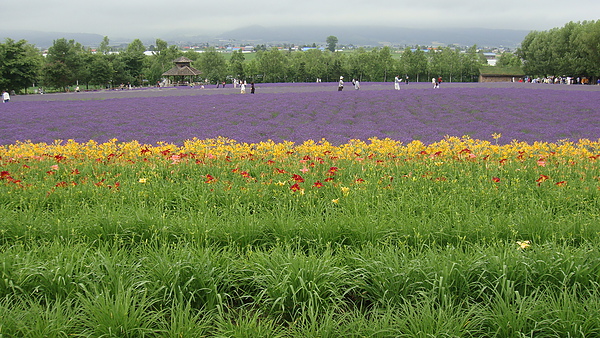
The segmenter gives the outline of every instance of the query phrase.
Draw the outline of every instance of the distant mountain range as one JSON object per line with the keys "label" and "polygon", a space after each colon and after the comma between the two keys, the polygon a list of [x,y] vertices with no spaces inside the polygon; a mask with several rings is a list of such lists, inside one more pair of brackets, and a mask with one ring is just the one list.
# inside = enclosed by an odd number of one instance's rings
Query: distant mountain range
{"label": "distant mountain range", "polygon": [[517,47],[529,32],[525,30],[492,29],[474,28],[447,28],[425,29],[398,28],[379,26],[369,26],[357,27],[349,24],[348,26],[289,26],[273,27],[253,26],[232,30],[219,35],[222,39],[259,44],[269,43],[324,44],[327,37],[332,35],[337,37],[340,45],[373,46],[389,45],[404,46],[412,46],[416,45],[429,46],[450,45],[471,46],[476,44],[481,47]]}
{"label": "distant mountain range", "polygon": [[[324,45],[327,37],[332,35],[337,37],[340,45],[368,46],[374,47],[383,45],[404,46],[440,46],[456,44],[462,46],[471,46],[476,44],[480,47],[517,47],[529,32],[525,30],[492,29],[474,28],[469,29],[461,28],[447,28],[425,29],[398,28],[379,26],[369,26],[357,27],[352,25],[344,26],[289,26],[267,27],[257,25],[232,30],[214,36],[196,35],[192,32],[166,33],[160,38],[172,44],[177,43],[209,43],[213,44],[226,43],[236,45],[277,44],[294,44],[298,45],[311,44]],[[104,37],[98,34],[31,31],[16,30],[0,32],[0,39],[10,38],[14,40],[19,40],[23,39],[40,48],[46,48],[52,45],[54,40],[64,38],[78,42],[85,46],[98,46]],[[112,44],[127,43],[138,37],[122,37],[116,38],[108,36]],[[139,37],[144,43],[151,44],[155,43],[155,38],[149,38]]]}

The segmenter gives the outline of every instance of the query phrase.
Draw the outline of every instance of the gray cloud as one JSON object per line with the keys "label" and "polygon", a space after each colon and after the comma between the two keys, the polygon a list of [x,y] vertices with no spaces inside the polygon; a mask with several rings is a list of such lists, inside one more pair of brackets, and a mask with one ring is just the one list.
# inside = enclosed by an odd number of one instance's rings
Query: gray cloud
{"label": "gray cloud", "polygon": [[430,0],[416,2],[412,0],[335,0],[331,1],[313,0],[298,1],[284,0],[277,1],[257,0],[252,1],[220,0],[203,1],[191,0],[166,1],[148,0],[108,0],[91,2],[67,0],[22,0],[3,6],[0,10],[0,30],[18,29],[81,33],[93,33],[111,36],[144,37],[158,37],[171,31],[188,31],[192,34],[216,33],[255,24],[266,26],[295,25],[351,25],[355,26],[382,25],[393,27],[420,28],[468,27],[545,30],[561,26],[570,21],[597,20],[591,13],[600,13],[600,0],[508,0],[496,2],[465,0]]}

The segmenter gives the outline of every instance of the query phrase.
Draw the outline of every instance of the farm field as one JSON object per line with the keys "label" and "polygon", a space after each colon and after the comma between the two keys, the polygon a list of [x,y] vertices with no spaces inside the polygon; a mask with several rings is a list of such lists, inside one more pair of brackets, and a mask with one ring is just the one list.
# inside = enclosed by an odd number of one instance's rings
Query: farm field
{"label": "farm field", "polygon": [[583,138],[596,139],[600,133],[599,117],[600,86],[576,86],[515,83],[443,83],[440,89],[434,90],[426,83],[403,85],[400,91],[392,90],[393,83],[363,83],[357,92],[349,82],[343,92],[338,92],[336,83],[300,83],[296,84],[257,84],[257,93],[242,95],[230,85],[225,88],[172,88],[17,96],[8,104],[0,106],[3,118],[11,122],[0,125],[0,144],[10,144],[21,141],[52,143],[55,139],[104,142],[113,139],[153,144],[160,141],[181,145],[187,139],[225,137],[241,142],[253,143],[270,140],[300,142],[325,139],[334,144],[342,144],[352,139],[389,138],[406,143],[416,139],[429,144],[443,139],[446,135],[459,137],[467,135],[473,139],[491,140],[492,133],[502,133],[501,143],[509,143],[515,140],[529,142],[553,142],[566,139],[573,141]]}
{"label": "farm field", "polygon": [[21,96],[0,107],[5,122],[0,129],[0,337],[454,337],[587,337],[600,335],[600,112],[600,87],[521,84],[444,84],[434,91],[429,84],[410,84],[395,92],[392,84],[364,84],[359,92],[349,88],[337,93],[335,84],[259,84],[256,95],[241,95],[232,88],[175,88]]}

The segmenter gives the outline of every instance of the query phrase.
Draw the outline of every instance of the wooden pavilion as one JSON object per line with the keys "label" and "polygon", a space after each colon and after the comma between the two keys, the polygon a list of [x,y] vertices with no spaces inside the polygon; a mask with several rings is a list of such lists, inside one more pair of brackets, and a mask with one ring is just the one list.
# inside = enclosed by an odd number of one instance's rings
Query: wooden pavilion
{"label": "wooden pavilion", "polygon": [[174,59],[175,66],[161,75],[165,77],[171,82],[175,84],[183,84],[185,83],[190,84],[194,82],[194,78],[202,74],[202,72],[192,67],[191,66],[192,60],[184,57],[181,57],[175,60]]}

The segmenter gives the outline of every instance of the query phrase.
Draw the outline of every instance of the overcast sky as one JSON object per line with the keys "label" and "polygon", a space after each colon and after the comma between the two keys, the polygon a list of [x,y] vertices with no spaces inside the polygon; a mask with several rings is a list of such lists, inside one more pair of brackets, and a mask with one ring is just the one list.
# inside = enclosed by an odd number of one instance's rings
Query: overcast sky
{"label": "overcast sky", "polygon": [[306,24],[317,25],[382,25],[394,27],[421,28],[472,27],[529,30],[544,30],[564,26],[568,21],[600,20],[600,0],[503,0],[495,1],[473,0],[265,0],[236,1],[232,0],[101,0],[95,1],[77,0],[0,0],[0,30],[41,30],[49,32],[92,33],[114,37],[148,38],[152,37],[159,38],[175,31],[196,35],[219,33],[251,25],[273,26]]}

